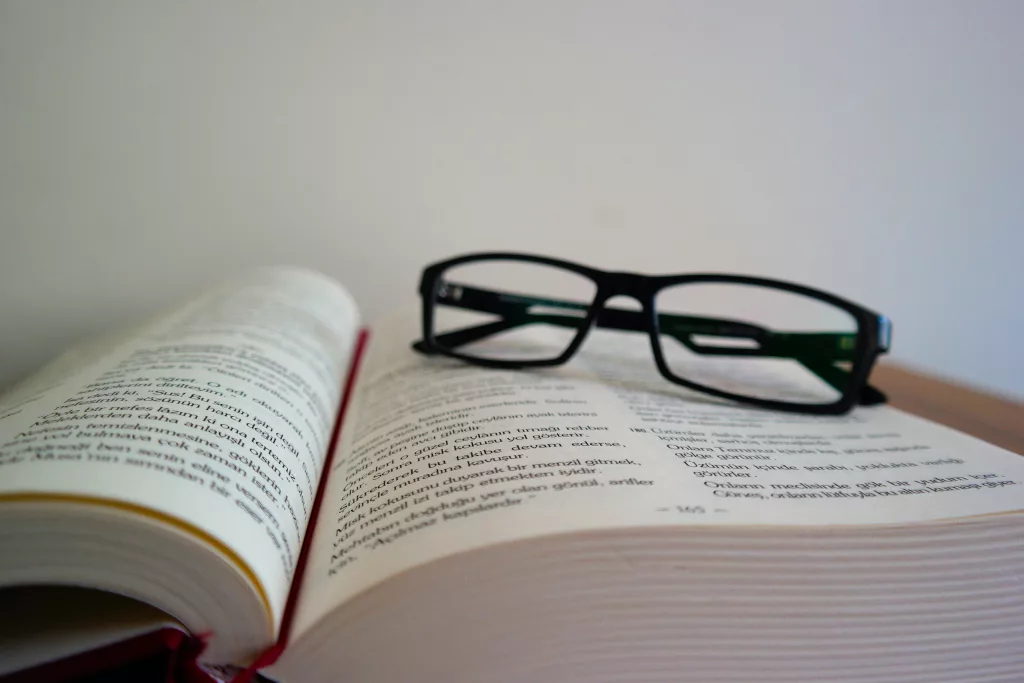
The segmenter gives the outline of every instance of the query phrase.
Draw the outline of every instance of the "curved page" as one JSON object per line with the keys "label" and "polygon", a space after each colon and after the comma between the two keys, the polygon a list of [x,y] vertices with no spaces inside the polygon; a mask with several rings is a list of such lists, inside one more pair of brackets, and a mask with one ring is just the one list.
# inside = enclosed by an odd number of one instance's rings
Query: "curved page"
{"label": "curved page", "polygon": [[277,631],[313,502],[358,325],[356,309],[348,293],[327,278],[300,269],[266,269],[191,302],[101,349],[68,355],[0,400],[0,501],[61,500],[111,506],[171,521],[220,547],[253,582]]}

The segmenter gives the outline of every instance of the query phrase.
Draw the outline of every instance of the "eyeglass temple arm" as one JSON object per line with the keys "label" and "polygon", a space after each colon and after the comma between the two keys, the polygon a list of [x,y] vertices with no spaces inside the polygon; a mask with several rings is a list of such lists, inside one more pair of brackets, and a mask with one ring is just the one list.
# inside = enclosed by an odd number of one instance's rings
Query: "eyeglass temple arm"
{"label": "eyeglass temple arm", "polygon": [[[658,314],[659,332],[674,339],[697,354],[714,355],[791,358],[798,361],[828,384],[841,391],[848,374],[834,363],[854,359],[855,335],[840,333],[794,333],[774,332],[759,326],[732,320],[670,314]],[[566,327],[579,327],[581,315],[564,315],[530,312],[532,306],[579,311],[584,316],[589,306],[583,303],[502,293],[447,282],[445,287],[437,296],[437,302],[450,306],[500,315],[502,319],[437,335],[434,341],[447,348],[456,348],[520,326],[542,323]],[[641,312],[604,307],[598,314],[595,324],[598,328],[646,332],[646,318]],[[757,347],[740,347],[698,343],[693,335],[701,336],[755,340]],[[866,384],[858,401],[864,406],[886,402],[885,394]],[[428,354],[430,349],[421,341],[412,345],[415,350]]]}

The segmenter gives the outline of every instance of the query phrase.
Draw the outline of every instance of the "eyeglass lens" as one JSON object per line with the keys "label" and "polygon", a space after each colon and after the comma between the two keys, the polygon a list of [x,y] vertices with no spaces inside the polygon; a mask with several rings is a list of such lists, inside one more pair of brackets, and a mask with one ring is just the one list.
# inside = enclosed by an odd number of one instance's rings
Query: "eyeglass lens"
{"label": "eyeglass lens", "polygon": [[473,358],[519,362],[557,359],[567,350],[580,331],[597,291],[596,285],[591,279],[565,269],[527,262],[488,260],[454,266],[445,271],[433,294],[435,303],[433,326],[434,341],[439,346]]}
{"label": "eyeglass lens", "polygon": [[659,331],[658,340],[668,373],[705,387],[741,396],[809,405],[832,404],[840,399],[850,381],[857,340],[857,320],[845,310],[821,300],[775,288],[731,283],[703,283],[699,282],[664,288],[655,297]]}

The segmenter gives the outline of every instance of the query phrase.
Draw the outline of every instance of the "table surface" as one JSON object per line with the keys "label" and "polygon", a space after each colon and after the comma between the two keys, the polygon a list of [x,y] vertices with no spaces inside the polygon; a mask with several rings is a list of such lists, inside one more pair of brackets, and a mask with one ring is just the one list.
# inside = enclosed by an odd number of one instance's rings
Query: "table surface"
{"label": "table surface", "polygon": [[890,404],[905,411],[946,425],[1024,456],[1024,404],[912,371],[894,364],[881,363],[872,373],[871,382],[888,395]]}

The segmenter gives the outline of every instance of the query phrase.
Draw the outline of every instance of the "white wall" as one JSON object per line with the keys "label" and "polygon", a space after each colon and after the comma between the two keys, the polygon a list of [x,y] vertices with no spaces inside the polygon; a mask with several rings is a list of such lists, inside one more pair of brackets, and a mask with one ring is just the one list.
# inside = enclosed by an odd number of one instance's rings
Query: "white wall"
{"label": "white wall", "polygon": [[674,2],[418,2],[47,2],[2,0],[0,13],[0,384],[23,374],[62,347],[112,323],[124,322],[252,264],[294,262],[322,269],[348,283],[370,318],[412,297],[420,266],[468,249],[512,248],[572,257],[601,267],[655,271],[731,271],[781,277],[832,289],[894,318],[896,358],[1021,397],[1024,275],[1024,3],[971,0]]}

